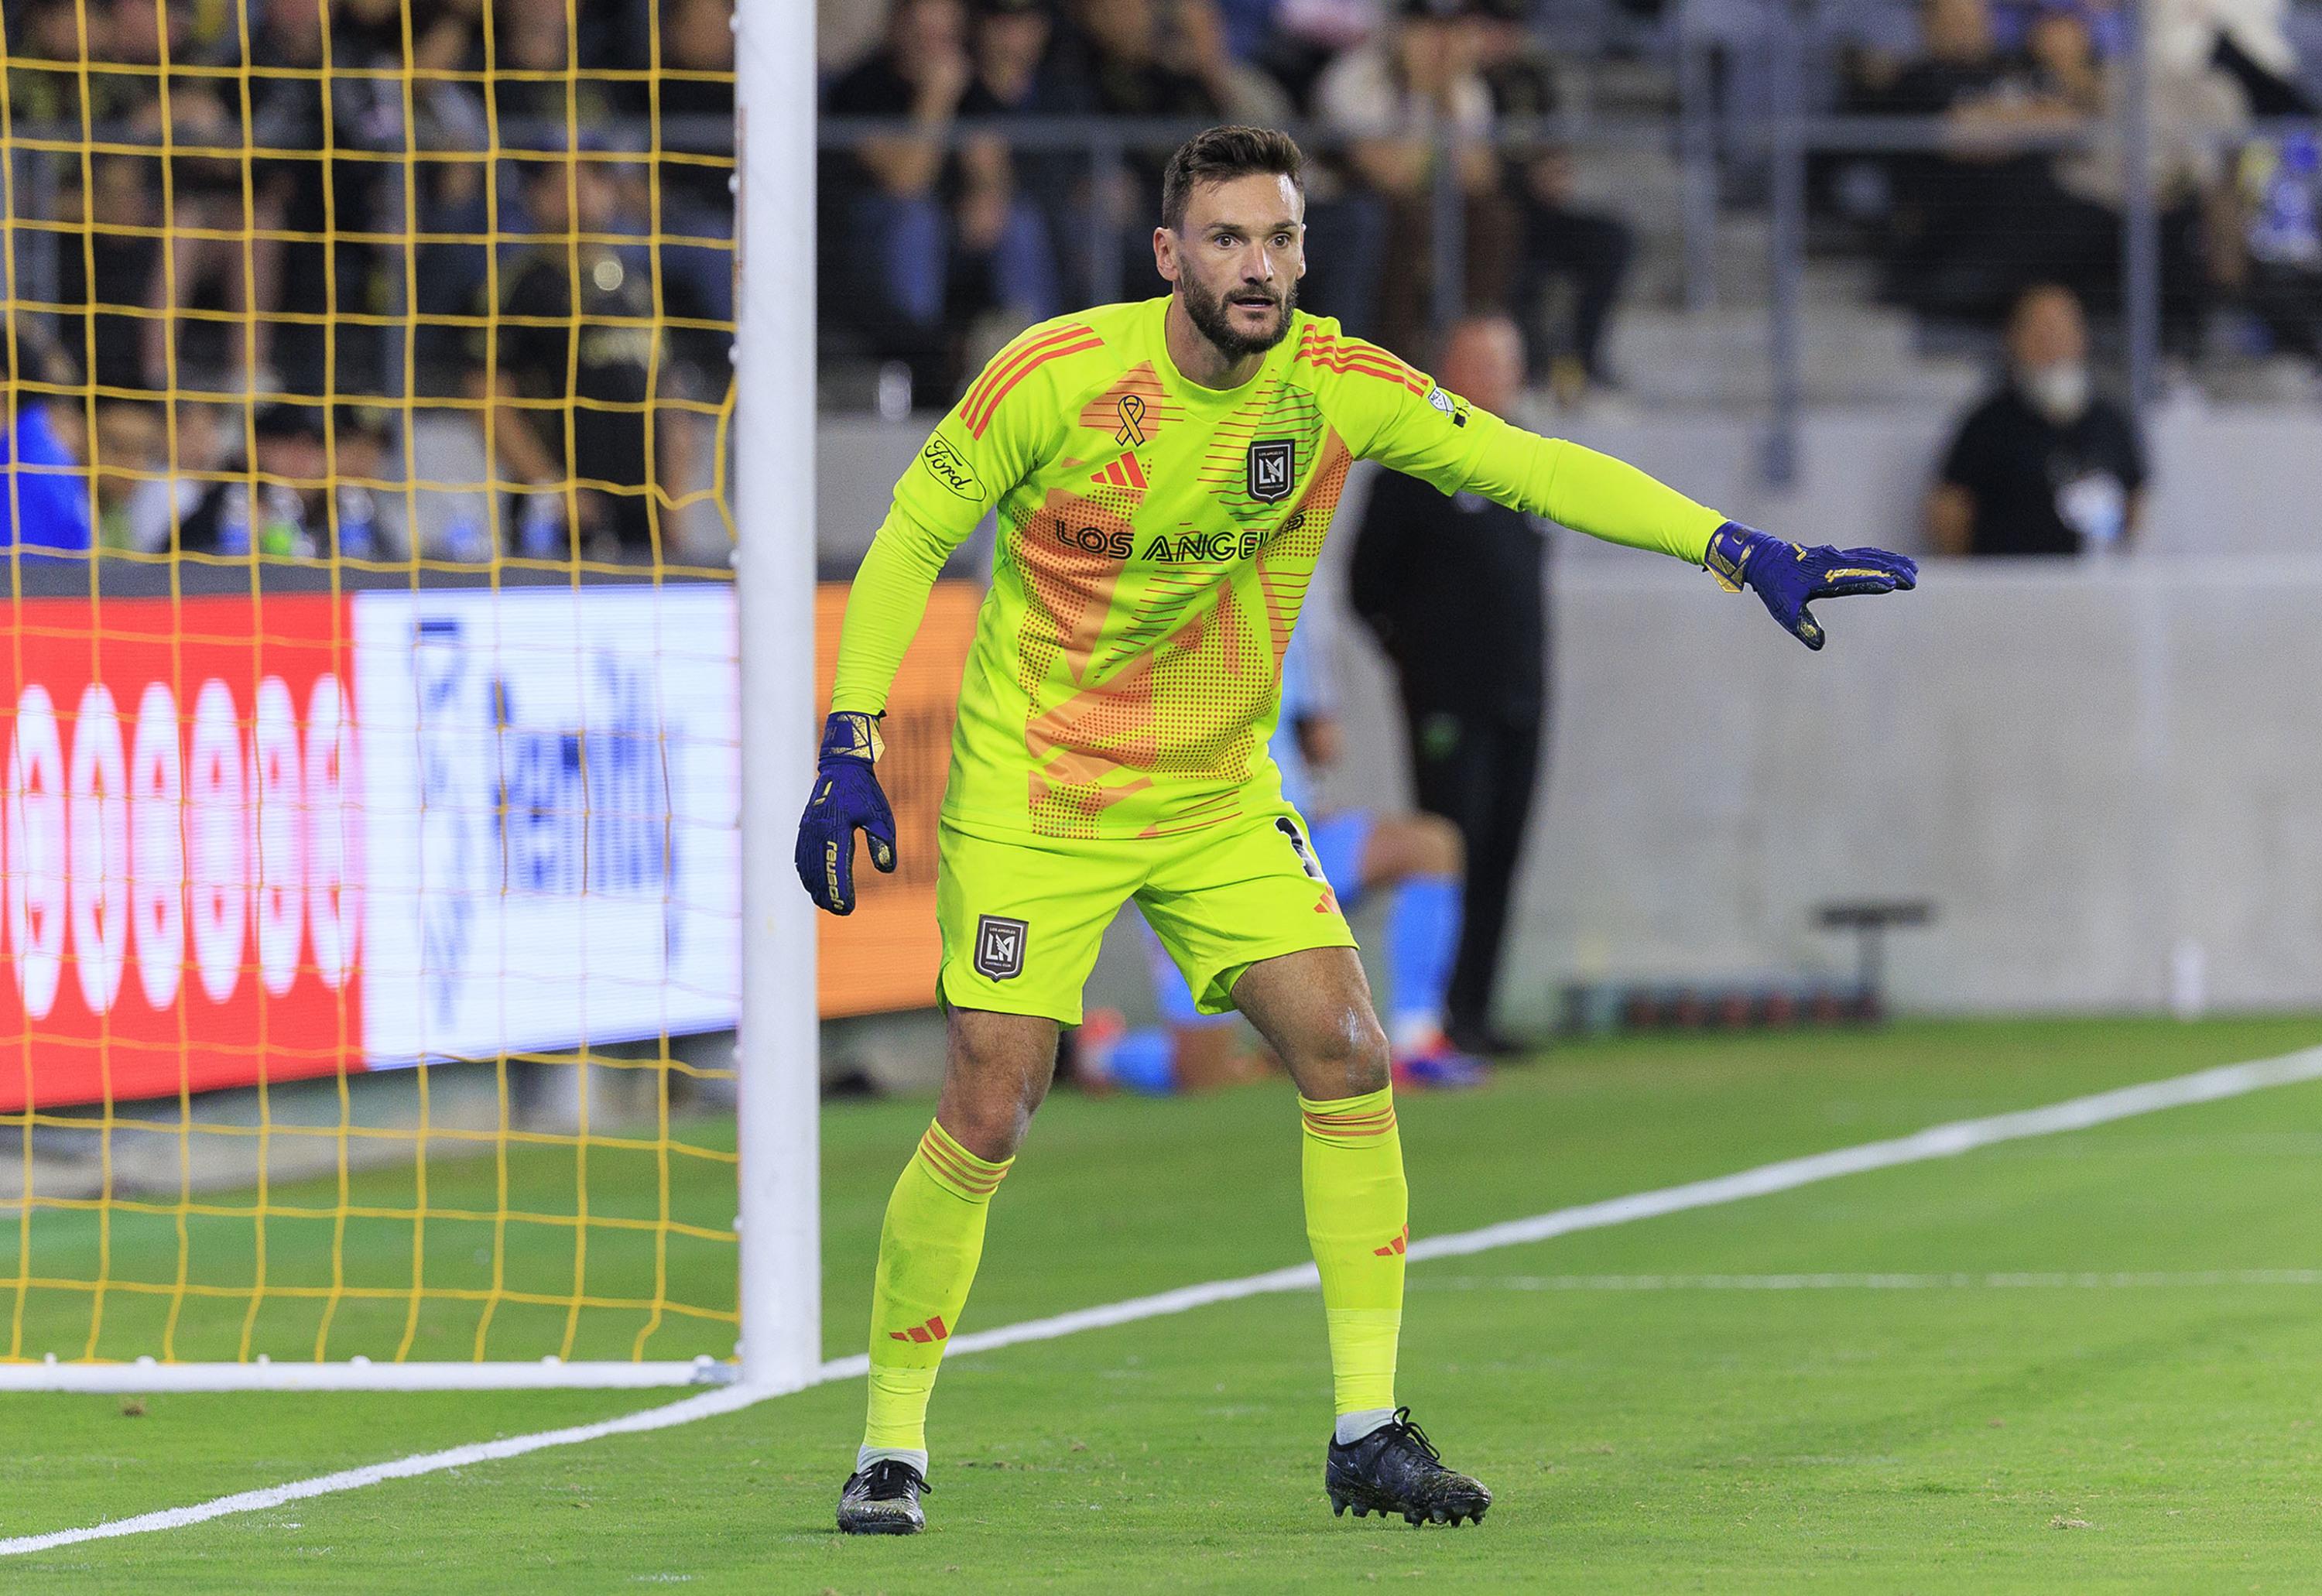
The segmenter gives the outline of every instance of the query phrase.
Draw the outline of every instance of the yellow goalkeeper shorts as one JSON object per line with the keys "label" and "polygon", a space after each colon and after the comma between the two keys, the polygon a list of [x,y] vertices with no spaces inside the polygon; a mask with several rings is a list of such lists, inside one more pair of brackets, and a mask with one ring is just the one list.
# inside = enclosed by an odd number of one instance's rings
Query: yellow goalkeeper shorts
{"label": "yellow goalkeeper shorts", "polygon": [[1108,925],[1132,898],[1175,962],[1204,1014],[1230,1011],[1233,984],[1255,962],[1309,948],[1356,945],[1299,814],[1285,804],[1198,831],[1166,837],[1075,840],[974,834],[946,820],[939,826],[937,910],[942,939],[941,993],[953,1008],[1045,1016],[1072,1026],[1082,1020],[1083,988]]}

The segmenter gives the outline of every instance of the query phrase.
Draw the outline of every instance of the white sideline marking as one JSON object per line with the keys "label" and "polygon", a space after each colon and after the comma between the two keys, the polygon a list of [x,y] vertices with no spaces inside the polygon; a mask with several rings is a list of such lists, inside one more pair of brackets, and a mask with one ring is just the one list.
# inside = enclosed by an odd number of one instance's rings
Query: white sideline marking
{"label": "white sideline marking", "polygon": [[[1458,1256],[1770,1194],[1838,1177],[1959,1154],[2007,1141],[2081,1129],[2168,1108],[2224,1099],[2273,1087],[2322,1080],[2322,1046],[2274,1059],[2226,1065],[2033,1108],[1938,1126],[1906,1136],[1774,1163],[1732,1174],[1598,1201],[1410,1244],[1411,1260]],[[661,1429],[736,1411],[784,1392],[736,1385],[611,1419],[427,1453],[80,1528],[0,1539],[0,1557],[39,1552],[87,1542],[176,1528],[321,1496],[611,1436]],[[1234,1279],[1212,1281],[954,1337],[954,1354],[987,1351],[1172,1315],[1222,1302],[1312,1287],[1319,1277],[1311,1263]],[[864,1374],[867,1354],[826,1362],[811,1383],[825,1383]]]}
{"label": "white sideline marking", "polygon": [[1426,1282],[1423,1288],[1455,1291],[1501,1290],[1534,1292],[1780,1291],[1793,1290],[2036,1289],[2071,1290],[2240,1286],[2322,1286],[2322,1269],[2250,1269],[2246,1270],[2177,1272],[1854,1272],[1765,1274],[1669,1274],[1515,1276],[1463,1276]]}
{"label": "white sideline marking", "polygon": [[666,1405],[598,1422],[459,1446],[226,1496],[187,1507],[160,1510],[86,1528],[0,1540],[0,1556],[33,1553],[85,1542],[187,1527],[230,1515],[270,1509],[297,1500],[361,1488],[390,1480],[414,1477],[622,1434],[644,1432],[681,1425],[745,1408],[771,1393],[739,1386],[724,1388]]}

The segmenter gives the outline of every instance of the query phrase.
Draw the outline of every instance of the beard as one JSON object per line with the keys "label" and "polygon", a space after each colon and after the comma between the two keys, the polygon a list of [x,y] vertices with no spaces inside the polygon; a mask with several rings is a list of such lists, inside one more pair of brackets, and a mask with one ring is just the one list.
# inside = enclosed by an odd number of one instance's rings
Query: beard
{"label": "beard", "polygon": [[[1271,330],[1263,333],[1247,333],[1237,329],[1231,322],[1228,296],[1212,293],[1188,274],[1179,281],[1188,315],[1194,327],[1230,362],[1266,351],[1279,343],[1287,333],[1297,298],[1297,281],[1289,280],[1275,302],[1278,306],[1278,316]],[[1243,284],[1231,291],[1236,296],[1254,292]]]}

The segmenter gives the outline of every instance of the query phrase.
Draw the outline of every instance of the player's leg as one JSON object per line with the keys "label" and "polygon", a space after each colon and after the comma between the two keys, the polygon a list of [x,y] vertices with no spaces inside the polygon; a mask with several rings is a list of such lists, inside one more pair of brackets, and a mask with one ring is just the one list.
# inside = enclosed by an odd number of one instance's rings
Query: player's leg
{"label": "player's leg", "polygon": [[1212,832],[1156,868],[1138,900],[1208,1013],[1239,1007],[1282,1058],[1297,1082],[1304,1126],[1301,1163],[1309,1233],[1321,1277],[1340,1426],[1330,1452],[1332,1499],[1362,1510],[1411,1510],[1421,1518],[1478,1517],[1490,1496],[1473,1482],[1444,1469],[1393,1401],[1400,1319],[1408,1200],[1390,1082],[1390,1053],[1348,930],[1299,816],[1286,809]]}
{"label": "player's leg", "polygon": [[[1504,786],[1515,773],[1503,752],[1525,741],[1519,729],[1503,727],[1494,720],[1406,699],[1404,705],[1412,752],[1414,797],[1421,809],[1449,820],[1462,833],[1467,867],[1461,932],[1446,1000],[1447,1031],[1456,1044],[1474,1051],[1494,1051],[1498,1041],[1490,1026],[1490,1000],[1511,896],[1513,865],[1531,795],[1529,783],[1516,795]],[[1536,728],[1529,741],[1537,749]]]}
{"label": "player's leg", "polygon": [[1377,814],[1358,808],[1330,816],[1316,825],[1317,853],[1332,880],[1355,880],[1364,896],[1381,891],[1388,896],[1385,935],[1388,980],[1383,1016],[1394,1057],[1397,1084],[1409,1089],[1480,1085],[1488,1072],[1480,1062],[1458,1053],[1446,1039],[1446,998],[1462,933],[1465,850],[1458,828],[1442,816],[1422,813]]}
{"label": "player's leg", "polygon": [[1468,848],[1468,885],[1465,918],[1446,1002],[1449,1031],[1456,1044],[1477,1052],[1505,1052],[1510,1047],[1492,1022],[1494,998],[1521,860],[1521,853],[1538,787],[1542,740],[1538,722],[1499,725],[1475,739],[1480,800],[1472,816],[1462,820]]}
{"label": "player's leg", "polygon": [[1120,850],[1051,848],[968,837],[941,827],[937,908],[946,952],[939,984],[948,1009],[946,1072],[937,1113],[896,1183],[882,1222],[869,1341],[869,1394],[864,1440],[839,1505],[838,1525],[849,1533],[914,1533],[925,1524],[918,1501],[927,1478],[926,1415],[943,1353],[962,1315],[981,1255],[988,1208],[1053,1077],[1060,1025],[1080,1021],[1081,993],[1104,927],[1134,882],[1134,867]]}
{"label": "player's leg", "polygon": [[1479,1520],[1492,1498],[1479,1482],[1449,1469],[1394,1398],[1408,1230],[1408,1194],[1390,1081],[1388,1042],[1376,1017],[1359,959],[1350,947],[1322,947],[1266,959],[1250,965],[1232,986],[1235,1001],[1283,1057],[1298,1085],[1303,1122],[1302,1172],[1309,1239],[1321,1277],[1333,1368],[1336,1418],[1326,1464],[1326,1486],[1336,1511],[1403,1513],[1410,1522]]}

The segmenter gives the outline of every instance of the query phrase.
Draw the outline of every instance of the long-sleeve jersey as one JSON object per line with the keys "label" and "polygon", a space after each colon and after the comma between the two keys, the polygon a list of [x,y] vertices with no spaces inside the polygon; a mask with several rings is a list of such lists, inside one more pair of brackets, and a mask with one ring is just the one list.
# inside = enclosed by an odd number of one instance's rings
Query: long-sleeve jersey
{"label": "long-sleeve jersey", "polygon": [[1392,354],[1303,312],[1248,382],[1213,390],[1182,377],[1165,346],[1166,298],[1102,307],[1036,325],[1000,352],[940,424],[897,486],[892,506],[853,584],[836,669],[833,708],[878,713],[943,562],[990,509],[1000,526],[993,577],[962,684],[944,818],[977,834],[1092,839],[1179,834],[1261,811],[1282,798],[1267,744],[1278,717],[1281,662],[1353,461],[1371,458],[1451,492],[1466,489],[1596,536],[1700,563],[1722,516],[1622,462],[1569,442],[1533,435],[1470,405]]}

